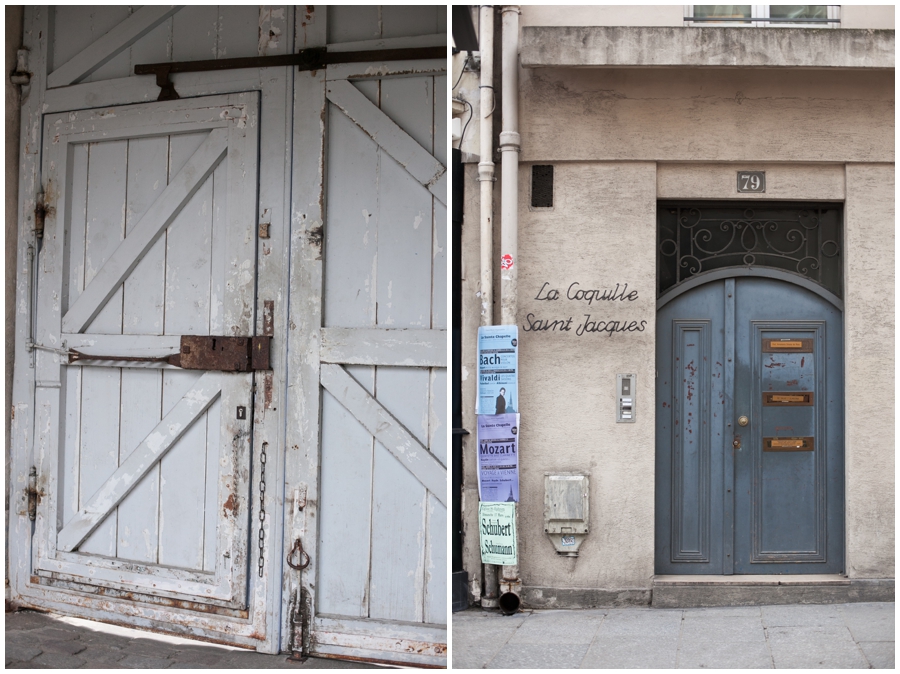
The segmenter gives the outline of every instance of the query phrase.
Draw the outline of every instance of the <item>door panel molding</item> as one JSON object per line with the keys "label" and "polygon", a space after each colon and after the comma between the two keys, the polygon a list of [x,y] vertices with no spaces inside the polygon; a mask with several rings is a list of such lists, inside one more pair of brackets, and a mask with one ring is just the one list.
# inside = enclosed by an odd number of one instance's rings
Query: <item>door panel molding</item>
{"label": "door panel molding", "polygon": [[[711,341],[711,320],[679,320],[673,320],[673,369],[671,376],[673,383],[682,378],[682,394],[675,397],[673,415],[676,421],[672,428],[673,467],[672,476],[672,539],[671,562],[708,562],[710,558],[710,533],[711,521],[710,506],[711,450],[709,436],[705,429],[710,428],[710,368],[712,356]],[[689,445],[697,445],[693,452],[688,450]]]}
{"label": "door panel molding", "polygon": [[[815,447],[811,453],[768,453],[755,450],[752,455],[752,473],[753,507],[751,513],[751,563],[827,562],[826,513],[826,456],[830,447],[826,424],[822,414],[816,413],[821,409],[821,405],[807,410],[795,410],[794,414],[808,412],[815,413],[814,427]],[[774,551],[765,549],[764,541],[767,533],[764,528],[765,520],[762,510],[765,504],[764,485],[775,476],[765,470],[764,461],[798,464],[811,456],[813,460],[815,543],[811,550]],[[799,332],[806,338],[812,334],[814,353],[803,355],[815,362],[816,386],[814,397],[821,401],[827,390],[826,381],[827,376],[825,343],[827,326],[824,321],[752,321],[751,352],[751,370],[754,374],[751,402],[752,418],[761,420],[763,413],[761,379],[756,373],[762,372],[762,357],[775,355],[762,353],[763,332],[776,335],[780,332],[795,335]],[[753,448],[762,447],[764,433],[761,423],[755,423],[751,439]],[[776,354],[782,357],[788,354]]]}

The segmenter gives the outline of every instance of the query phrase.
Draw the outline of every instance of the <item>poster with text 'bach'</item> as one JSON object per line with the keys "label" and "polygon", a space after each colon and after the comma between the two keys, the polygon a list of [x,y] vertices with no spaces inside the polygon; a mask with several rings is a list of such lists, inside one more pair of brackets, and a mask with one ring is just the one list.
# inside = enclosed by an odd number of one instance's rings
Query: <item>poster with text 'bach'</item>
{"label": "poster with text 'bach'", "polygon": [[478,392],[476,414],[485,415],[512,414],[518,411],[518,390],[517,381],[518,369],[517,326],[483,326],[478,329]]}
{"label": "poster with text 'bach'", "polygon": [[494,502],[519,502],[518,455],[518,436],[519,414],[503,414],[501,415],[478,415],[477,443],[478,449],[479,495],[481,501]]}

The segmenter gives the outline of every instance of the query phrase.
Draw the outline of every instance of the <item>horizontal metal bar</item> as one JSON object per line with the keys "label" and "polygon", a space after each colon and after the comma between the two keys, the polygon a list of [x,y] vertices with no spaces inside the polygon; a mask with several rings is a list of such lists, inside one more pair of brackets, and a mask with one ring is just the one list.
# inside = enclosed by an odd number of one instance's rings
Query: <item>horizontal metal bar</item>
{"label": "horizontal metal bar", "polygon": [[757,22],[780,23],[840,23],[840,19],[835,19],[827,18],[823,19],[819,18],[778,18],[756,17],[684,17],[684,21],[703,22],[733,22],[750,23]]}
{"label": "horizontal metal bar", "polygon": [[298,66],[299,70],[317,70],[331,64],[362,62],[444,58],[447,54],[445,46],[339,52],[329,52],[324,48],[316,48],[306,49],[294,54],[222,59],[145,64],[134,65],[134,74],[139,75],[146,74],[194,72],[263,67]]}

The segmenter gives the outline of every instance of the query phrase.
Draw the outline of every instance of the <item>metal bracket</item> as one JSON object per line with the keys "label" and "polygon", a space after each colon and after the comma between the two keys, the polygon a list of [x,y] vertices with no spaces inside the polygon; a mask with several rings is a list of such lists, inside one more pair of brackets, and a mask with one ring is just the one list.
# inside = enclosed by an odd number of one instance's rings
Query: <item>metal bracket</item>
{"label": "metal bracket", "polygon": [[171,74],[187,72],[199,72],[234,69],[288,66],[297,66],[299,71],[310,71],[322,69],[328,65],[346,63],[446,58],[447,46],[339,52],[328,52],[326,47],[304,49],[294,54],[223,59],[146,64],[138,64],[134,66],[134,75],[156,74],[156,85],[162,88],[157,101],[174,100],[180,98],[169,78]]}
{"label": "metal bracket", "polygon": [[17,52],[17,57],[16,68],[10,75],[10,82],[15,85],[29,85],[32,73],[27,70],[27,65],[28,49],[19,49]]}

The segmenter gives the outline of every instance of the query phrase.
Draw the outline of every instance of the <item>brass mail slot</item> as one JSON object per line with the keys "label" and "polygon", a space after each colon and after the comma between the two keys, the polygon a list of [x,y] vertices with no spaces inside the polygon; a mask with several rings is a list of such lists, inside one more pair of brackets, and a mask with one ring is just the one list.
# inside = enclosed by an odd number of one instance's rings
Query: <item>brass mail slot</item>
{"label": "brass mail slot", "polygon": [[762,343],[762,353],[768,353],[793,352],[813,353],[813,339],[809,339],[764,339]]}
{"label": "brass mail slot", "polygon": [[763,392],[763,406],[812,406],[814,398],[813,392],[800,392],[796,393],[790,392]]}
{"label": "brass mail slot", "polygon": [[814,451],[814,437],[796,437],[790,438],[768,437],[764,437],[763,442],[763,451]]}

